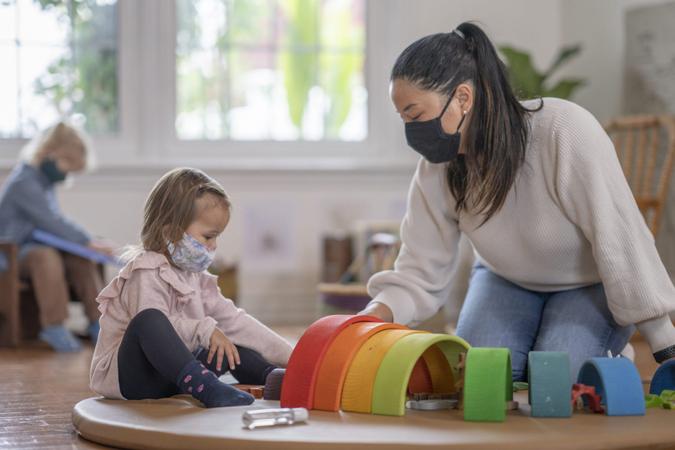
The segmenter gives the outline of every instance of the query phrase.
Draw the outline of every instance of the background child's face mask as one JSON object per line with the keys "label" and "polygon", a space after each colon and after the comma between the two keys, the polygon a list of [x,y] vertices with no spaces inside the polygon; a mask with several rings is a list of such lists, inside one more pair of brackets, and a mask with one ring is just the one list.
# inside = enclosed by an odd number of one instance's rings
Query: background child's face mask
{"label": "background child's face mask", "polygon": [[49,181],[51,183],[57,183],[61,182],[65,180],[68,175],[60,169],[57,164],[55,160],[51,158],[45,158],[40,165],[40,169]]}
{"label": "background child's face mask", "polygon": [[203,244],[185,232],[183,238],[175,244],[170,242],[167,244],[167,248],[173,262],[176,266],[184,270],[192,272],[201,272],[207,269],[213,262],[215,255],[215,250],[210,250]]}

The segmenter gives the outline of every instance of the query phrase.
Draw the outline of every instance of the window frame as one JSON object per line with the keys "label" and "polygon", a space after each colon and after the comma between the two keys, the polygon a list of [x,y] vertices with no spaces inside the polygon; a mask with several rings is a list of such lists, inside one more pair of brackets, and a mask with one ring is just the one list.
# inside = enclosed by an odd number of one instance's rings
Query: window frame
{"label": "window frame", "polygon": [[[93,137],[98,162],[104,165],[108,163],[109,155],[115,153],[115,159],[132,158],[138,134],[138,114],[132,106],[134,84],[133,61],[138,58],[137,50],[135,49],[132,34],[138,26],[138,19],[135,9],[131,3],[126,0],[118,0],[118,61],[117,66],[118,88],[118,112],[119,116],[118,129],[117,133],[97,135]],[[21,149],[29,140],[25,138],[5,138],[0,140],[0,167],[10,167],[14,165]]]}
{"label": "window frame", "polygon": [[[300,141],[179,140],[175,128],[176,96],[175,46],[176,30],[175,2],[164,0],[118,0],[118,86],[119,132],[112,136],[94,136],[99,167],[127,169],[141,164],[145,167],[168,167],[187,164],[235,170],[261,169],[296,170],[316,169],[327,170],[346,170],[370,168],[409,167],[415,157],[405,148],[400,123],[396,119],[388,94],[388,71],[392,61],[383,49],[389,50],[385,43],[386,34],[377,31],[386,24],[387,10],[386,2],[365,1],[366,26],[364,72],[364,82],[368,93],[367,106],[368,135],[363,141]],[[12,166],[26,139],[0,139],[0,167]]]}

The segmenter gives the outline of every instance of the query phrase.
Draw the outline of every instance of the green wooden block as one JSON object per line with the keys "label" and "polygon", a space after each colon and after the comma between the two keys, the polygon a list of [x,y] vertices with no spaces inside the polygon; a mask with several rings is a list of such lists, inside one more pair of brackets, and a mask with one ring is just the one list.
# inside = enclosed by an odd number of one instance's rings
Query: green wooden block
{"label": "green wooden block", "polygon": [[471,421],[500,422],[505,421],[507,401],[512,400],[512,374],[510,352],[507,348],[481,348],[471,347],[467,353],[464,382],[464,420]]}

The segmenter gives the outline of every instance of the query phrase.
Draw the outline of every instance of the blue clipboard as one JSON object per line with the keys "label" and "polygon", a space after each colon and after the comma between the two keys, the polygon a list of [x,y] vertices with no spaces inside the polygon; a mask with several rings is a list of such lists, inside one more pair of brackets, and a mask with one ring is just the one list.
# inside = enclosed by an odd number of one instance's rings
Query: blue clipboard
{"label": "blue clipboard", "polygon": [[85,258],[98,263],[114,265],[120,267],[124,266],[118,258],[101,253],[76,243],[66,240],[47,232],[37,229],[33,231],[31,236],[33,240],[54,248]]}

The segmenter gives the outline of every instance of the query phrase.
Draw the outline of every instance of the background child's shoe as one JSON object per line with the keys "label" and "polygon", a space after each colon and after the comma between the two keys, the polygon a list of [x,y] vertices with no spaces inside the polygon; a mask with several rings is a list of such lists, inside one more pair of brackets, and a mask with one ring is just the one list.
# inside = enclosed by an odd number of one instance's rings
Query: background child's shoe
{"label": "background child's shoe", "polygon": [[97,341],[100,331],[100,326],[98,321],[91,322],[87,329],[87,333],[93,344],[95,345]]}
{"label": "background child's shoe", "polygon": [[42,329],[39,334],[39,339],[50,345],[55,351],[62,352],[76,352],[81,350],[82,346],[75,336],[67,329],[61,325],[52,325],[54,326],[49,326]]}

